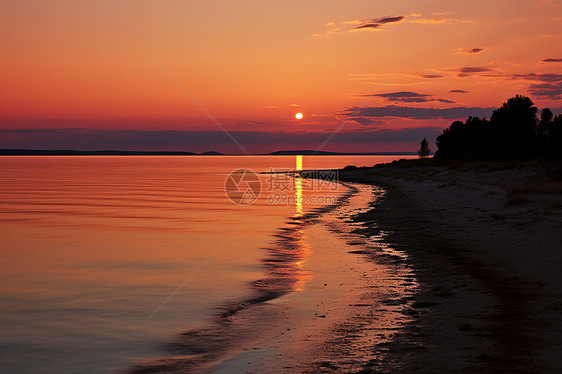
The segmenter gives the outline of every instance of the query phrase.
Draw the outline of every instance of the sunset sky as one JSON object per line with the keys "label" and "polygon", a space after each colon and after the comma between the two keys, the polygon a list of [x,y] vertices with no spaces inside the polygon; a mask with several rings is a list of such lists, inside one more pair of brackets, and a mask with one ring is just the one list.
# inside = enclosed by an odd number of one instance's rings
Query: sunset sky
{"label": "sunset sky", "polygon": [[[557,115],[562,109],[562,0],[448,1],[260,0],[227,1],[67,0],[0,0],[0,88],[0,148],[164,150],[243,152],[219,127],[223,126],[249,152],[270,152],[282,149],[316,149],[337,129],[337,133],[321,149],[325,151],[375,152],[380,151],[415,151],[424,136],[433,141],[438,133],[456,119],[464,119],[469,115],[490,116],[492,110],[514,94],[528,94],[539,108],[550,107]],[[299,111],[305,115],[299,122],[294,116]],[[219,126],[202,109],[215,118]]]}

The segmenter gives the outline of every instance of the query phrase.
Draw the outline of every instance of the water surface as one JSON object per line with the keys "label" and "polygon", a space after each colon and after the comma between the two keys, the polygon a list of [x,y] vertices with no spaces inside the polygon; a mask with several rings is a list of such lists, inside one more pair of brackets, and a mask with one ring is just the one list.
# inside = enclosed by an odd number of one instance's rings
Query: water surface
{"label": "water surface", "polygon": [[[294,199],[271,204],[268,176],[262,174],[262,193],[257,201],[248,205],[238,205],[231,202],[224,193],[225,179],[231,171],[241,168],[263,171],[295,168],[295,156],[76,156],[0,157],[0,234],[2,241],[2,260],[0,264],[0,323],[3,333],[0,339],[0,371],[8,373],[71,373],[82,371],[108,373],[122,368],[135,359],[161,356],[165,351],[165,344],[173,334],[207,324],[226,303],[243,298],[250,292],[248,284],[263,275],[264,248],[272,244],[275,231],[286,224],[287,218],[319,207],[329,200],[295,204]],[[390,161],[400,157],[384,156],[304,156],[304,168],[338,168],[351,164],[361,166]],[[344,193],[341,189],[313,192],[294,183],[283,193],[290,197],[318,195],[330,197]]]}

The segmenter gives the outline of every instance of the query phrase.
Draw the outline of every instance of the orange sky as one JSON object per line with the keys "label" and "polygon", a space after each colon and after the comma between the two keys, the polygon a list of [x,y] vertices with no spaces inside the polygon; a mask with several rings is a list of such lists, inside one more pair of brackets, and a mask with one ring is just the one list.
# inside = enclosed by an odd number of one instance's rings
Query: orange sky
{"label": "orange sky", "polygon": [[[530,95],[539,107],[562,108],[562,70],[562,1],[392,1],[241,1],[210,0],[205,2],[132,0],[128,1],[21,1],[1,1],[0,129],[64,128],[220,131],[217,127],[154,61],[152,56],[222,124],[231,131],[294,132],[328,132],[342,124],[349,107],[465,108],[487,108],[499,106],[507,98],[516,94]],[[392,116],[382,114],[348,121],[342,131],[391,130],[448,125],[452,118],[441,118],[438,110],[425,119],[400,112],[401,108]],[[302,111],[306,117],[299,122],[293,118],[296,111]],[[380,93],[387,96],[361,96]]]}

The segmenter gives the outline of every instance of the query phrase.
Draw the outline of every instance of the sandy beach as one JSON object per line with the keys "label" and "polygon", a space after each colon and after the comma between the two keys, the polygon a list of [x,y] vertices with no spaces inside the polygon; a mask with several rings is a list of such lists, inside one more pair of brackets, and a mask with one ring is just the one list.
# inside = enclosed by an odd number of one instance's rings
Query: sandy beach
{"label": "sandy beach", "polygon": [[267,373],[559,373],[562,365],[557,359],[562,352],[560,248],[562,244],[562,202],[558,166],[529,164],[518,167],[511,165],[422,165],[407,162],[340,171],[340,180],[350,188],[339,204],[299,217],[279,232],[264,261],[267,276],[251,284],[255,297],[227,306],[219,313],[215,324],[177,335],[171,345],[175,355],[141,363],[127,372]]}
{"label": "sandy beach", "polygon": [[340,179],[383,186],[388,192],[374,209],[354,217],[369,226],[361,232],[368,236],[383,232],[388,243],[405,251],[420,283],[420,292],[416,294],[411,314],[414,318],[408,329],[382,348],[386,354],[383,360],[365,368],[365,372],[413,372],[417,373],[458,372],[558,373],[562,371],[562,365],[558,359],[562,353],[561,293],[562,201],[559,165],[528,164],[518,167],[511,165],[471,165],[417,166],[407,163],[341,171]]}

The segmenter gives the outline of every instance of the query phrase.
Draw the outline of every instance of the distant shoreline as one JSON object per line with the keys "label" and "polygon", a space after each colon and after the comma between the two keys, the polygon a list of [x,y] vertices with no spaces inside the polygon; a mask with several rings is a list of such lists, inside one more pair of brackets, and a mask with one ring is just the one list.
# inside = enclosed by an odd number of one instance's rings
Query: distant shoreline
{"label": "distant shoreline", "polygon": [[[212,151],[201,153],[197,153],[182,151],[131,151],[109,150],[84,151],[76,150],[42,150],[20,149],[0,149],[0,156],[139,156],[143,155],[150,156],[247,156],[242,154],[224,154]],[[344,153],[320,151],[308,150],[299,150],[295,151],[278,151],[270,153],[258,154],[249,154],[252,156],[277,156],[300,155],[333,156],[358,156],[362,155],[369,156],[377,156],[400,155],[407,156],[416,155],[416,152],[383,152],[361,153]]]}

